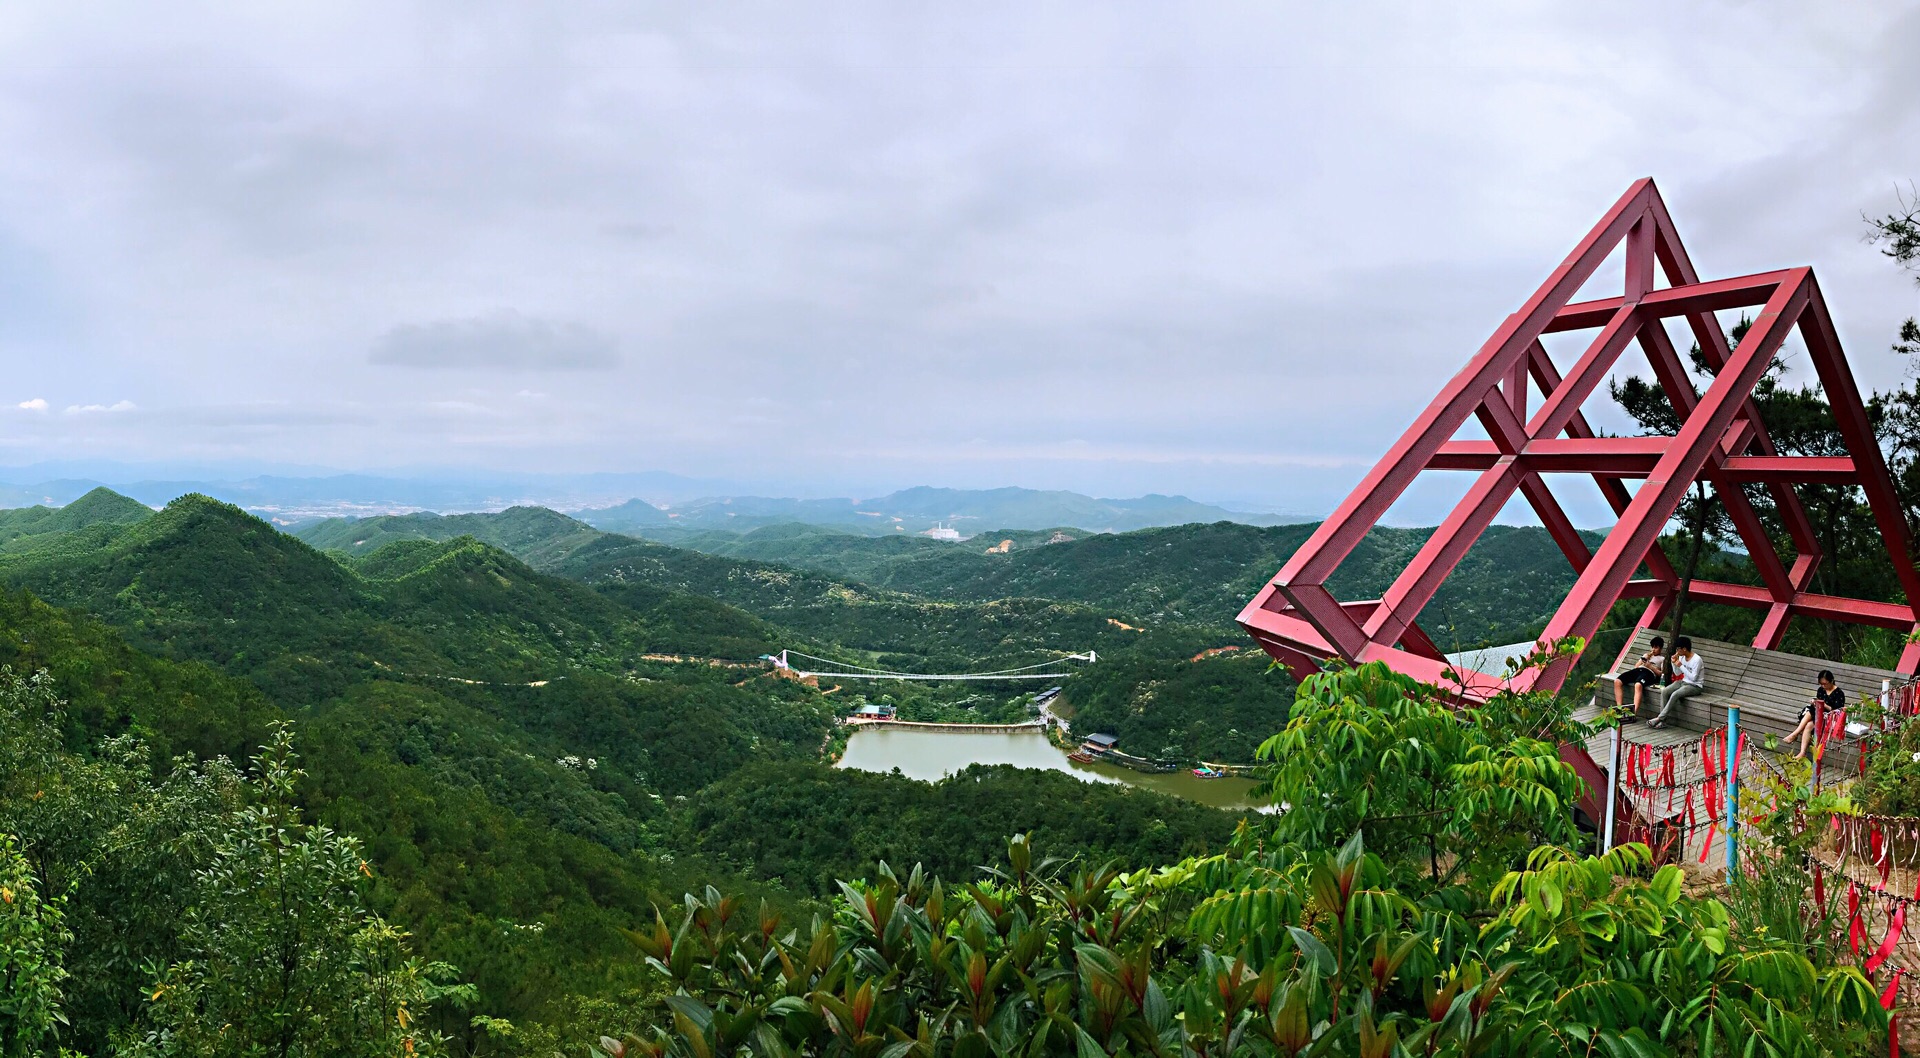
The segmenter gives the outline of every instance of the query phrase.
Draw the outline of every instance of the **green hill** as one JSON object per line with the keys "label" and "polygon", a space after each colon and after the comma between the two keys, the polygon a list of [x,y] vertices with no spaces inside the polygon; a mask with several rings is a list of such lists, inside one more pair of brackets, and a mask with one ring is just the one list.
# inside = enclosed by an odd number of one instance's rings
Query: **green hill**
{"label": "green hill", "polygon": [[[183,496],[156,513],[98,492],[64,508],[0,515],[20,530],[0,546],[0,664],[46,669],[72,705],[60,722],[74,770],[121,752],[101,740],[130,733],[149,740],[145,758],[167,770],[175,753],[244,759],[277,721],[294,720],[309,772],[299,796],[313,816],[364,840],[370,902],[413,936],[420,955],[450,961],[479,986],[478,1011],[552,1025],[636,986],[638,962],[624,933],[677,893],[712,881],[808,916],[827,881],[875,855],[964,873],[1016,828],[1043,833],[1049,853],[1152,861],[1218,845],[1231,823],[1213,811],[1050,775],[982,769],[935,786],[823,767],[835,716],[869,693],[932,709],[1024,709],[1018,700],[962,705],[975,687],[864,686],[833,695],[752,666],[671,663],[658,655],[746,660],[784,646],[947,672],[1093,647],[1103,660],[1065,681],[1077,723],[1114,732],[1135,752],[1239,761],[1286,720],[1293,684],[1251,649],[1193,659],[1207,648],[1247,644],[1231,616],[1308,531],[1216,523],[1044,542],[1052,531],[1021,531],[1012,551],[783,526],[707,539],[738,554],[711,554],[602,533],[549,510],[345,521],[306,527],[299,538],[206,496]],[[1543,613],[1565,564],[1537,530],[1491,532],[1441,598],[1455,622],[1498,635]],[[123,951],[129,909],[92,903],[83,886],[71,913],[86,979],[71,990],[91,1048],[142,1004],[140,959],[165,955],[166,929],[151,926]],[[1386,530],[1362,544],[1344,592],[1378,591],[1426,538],[1422,530]],[[0,801],[0,830],[44,818]],[[472,1035],[463,1013],[439,1027]],[[191,855],[184,839],[151,855]],[[125,848],[81,835],[77,847]]]}
{"label": "green hill", "polygon": [[[1255,526],[1226,521],[1113,533],[1088,533],[1080,529],[995,530],[960,544],[907,535],[879,536],[793,521],[740,532],[682,532],[670,546],[601,533],[581,522],[542,508],[517,508],[496,514],[422,515],[316,523],[296,533],[315,546],[366,555],[395,540],[447,540],[464,533],[502,548],[539,569],[606,588],[611,580],[704,595],[807,635],[865,650],[915,653],[909,637],[877,635],[876,620],[887,605],[931,603],[994,603],[1003,600],[1049,600],[1143,627],[1238,633],[1232,619],[1315,528],[1311,525]],[[1477,542],[1425,612],[1423,626],[1445,650],[1516,641],[1537,633],[1573,582],[1573,571],[1542,528],[1494,526]],[[1432,529],[1383,527],[1373,530],[1342,567],[1332,586],[1346,598],[1371,598],[1380,595],[1431,535]],[[917,635],[948,634],[923,618],[904,618],[899,628]],[[987,552],[1007,540],[1007,553]],[[867,607],[856,619],[849,604]]]}
{"label": "green hill", "polygon": [[[638,963],[624,934],[677,894],[712,883],[754,891],[798,914],[829,893],[814,887],[868,847],[794,840],[822,823],[822,805],[851,804],[898,786],[816,764],[841,699],[755,670],[647,661],[647,652],[758,651],[795,635],[718,600],[721,593],[802,617],[839,615],[850,629],[874,617],[905,646],[993,639],[1011,649],[1080,630],[1061,615],[1111,628],[1088,609],[1051,603],[932,604],[793,571],[610,538],[594,542],[600,586],[540,573],[502,550],[472,538],[396,541],[349,566],[227,504],[188,495],[145,520],[40,534],[43,546],[0,557],[0,577],[75,610],[60,610],[17,590],[0,596],[0,664],[50,670],[57,692],[71,700],[60,739],[77,754],[41,764],[88,775],[85,754],[127,752],[100,740],[129,733],[145,738],[163,771],[176,753],[245,759],[278,720],[295,719],[308,774],[299,795],[313,817],[363,840],[370,903],[410,934],[421,956],[449,961],[478,986],[477,1011],[585,1031],[570,1012],[635,986]],[[148,871],[157,857],[191,878],[199,845],[184,838],[148,848],[85,830],[9,794],[10,766],[0,759],[0,829],[26,835],[36,849],[79,848],[88,872],[67,907],[75,938],[68,994],[78,1039],[96,1054],[146,1001],[146,960],[166,958],[179,894],[116,903],[86,880]],[[1002,798],[959,786],[922,805],[917,821],[963,806],[976,839],[964,850],[903,815],[881,840],[890,854],[933,861],[989,847],[1047,803],[1054,851],[1099,859],[1128,850],[1204,848],[1227,832],[1221,816],[1151,796],[1058,788],[1059,778],[998,777]],[[779,850],[750,856],[721,839],[721,826],[781,836]],[[759,801],[762,775],[781,775],[825,799]],[[1113,823],[1118,810],[1157,822],[1149,846]],[[468,1017],[453,1009],[439,1028],[469,1034]]]}
{"label": "green hill", "polygon": [[543,507],[515,507],[498,513],[443,515],[427,512],[394,516],[331,519],[303,525],[292,533],[317,549],[342,552],[357,559],[398,541],[444,541],[467,536],[506,550],[539,569],[558,563],[574,550],[600,536],[600,530]]}
{"label": "green hill", "polygon": [[[1047,544],[1053,533],[996,532],[959,544],[916,538],[873,538],[807,526],[773,526],[730,537],[711,536],[698,544],[710,553],[807,570],[893,592],[956,602],[980,602],[1013,597],[1054,599],[1126,615],[1129,622],[1149,626],[1172,624],[1237,634],[1234,617],[1314,530],[1310,524],[1264,527],[1220,522],[1107,534],[1061,533],[1073,539]],[[1537,632],[1574,582],[1573,570],[1542,528],[1494,526],[1474,546],[1424,614],[1423,625],[1445,649],[1517,641]],[[1347,598],[1377,598],[1431,535],[1432,529],[1377,528],[1367,536],[1333,580],[1335,591]],[[1008,553],[987,553],[981,540],[1013,540]],[[589,564],[598,550],[580,553]]]}
{"label": "green hill", "polygon": [[[1111,650],[1134,646],[1139,636],[1124,613],[1034,596],[960,602],[928,599],[843,581],[822,574],[779,565],[726,558],[610,535],[580,549],[554,572],[590,584],[610,597],[638,605],[662,589],[714,598],[787,629],[803,641],[835,645],[901,667],[931,666],[934,671],[971,672],[998,660],[1034,660],[1036,652],[1077,653],[1088,649]],[[1169,630],[1184,647],[1193,632],[1182,627]]]}
{"label": "green hill", "polygon": [[62,507],[38,506],[0,510],[0,549],[12,549],[25,538],[67,533],[97,525],[126,525],[145,520],[155,513],[149,508],[106,487],[97,487]]}
{"label": "green hill", "polygon": [[[423,954],[456,960],[499,1008],[531,1011],[555,989],[527,976],[530,964],[577,976],[587,986],[607,979],[626,959],[618,931],[696,878],[726,876],[726,869],[700,860],[676,868],[637,853],[664,824],[664,809],[632,771],[607,766],[588,774],[554,763],[563,754],[593,748],[560,732],[533,730],[432,687],[382,681],[367,682],[316,711],[285,710],[251,684],[204,664],[155,658],[129,648],[111,628],[12,591],[0,597],[0,662],[17,672],[47,669],[57,693],[68,700],[66,744],[87,747],[108,736],[132,734],[147,740],[153,761],[163,766],[176,754],[244,759],[266,739],[270,723],[300,716],[299,741],[309,773],[301,794],[320,819],[365,838],[375,905],[410,930]],[[91,1053],[103,1053],[107,1033],[123,1022],[151,981],[143,961],[168,955],[168,933],[145,919],[138,934],[125,924],[146,909],[92,900],[90,882],[117,870],[128,835],[67,833],[59,841],[85,841],[89,874],[68,906],[75,935],[69,1018]],[[722,729],[734,722],[713,689],[688,688],[663,697],[653,715],[703,716]],[[34,836],[37,816],[4,797],[10,773],[0,765],[0,829]],[[498,944],[502,920],[545,924],[510,947]],[[127,791],[86,789],[91,797],[118,798]],[[89,819],[112,820],[103,803],[88,812]],[[143,849],[144,863],[166,855],[166,849]],[[59,849],[46,834],[43,855],[57,858]],[[175,901],[179,894],[161,891],[149,899]]]}

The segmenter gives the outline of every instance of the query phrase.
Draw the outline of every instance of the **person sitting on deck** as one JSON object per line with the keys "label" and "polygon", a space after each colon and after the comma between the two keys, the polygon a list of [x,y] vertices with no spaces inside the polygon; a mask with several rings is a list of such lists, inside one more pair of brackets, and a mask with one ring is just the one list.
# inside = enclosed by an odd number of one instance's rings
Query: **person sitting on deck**
{"label": "person sitting on deck", "polygon": [[1837,685],[1833,674],[1829,669],[1818,672],[1818,684],[1814,695],[1802,709],[1796,726],[1786,737],[1787,743],[1799,739],[1798,749],[1793,755],[1793,759],[1805,759],[1817,722],[1821,715],[1844,709],[1846,695]]}
{"label": "person sitting on deck", "polygon": [[1671,664],[1675,673],[1679,676],[1679,681],[1660,689],[1656,696],[1660,707],[1658,713],[1649,723],[1648,727],[1659,728],[1668,724],[1668,716],[1676,703],[1682,699],[1700,694],[1704,691],[1704,659],[1693,652],[1690,637],[1678,636],[1675,641]]}
{"label": "person sitting on deck", "polygon": [[1614,681],[1616,709],[1624,708],[1624,686],[1631,684],[1634,688],[1633,712],[1637,716],[1642,706],[1643,687],[1659,687],[1661,679],[1661,670],[1665,659],[1664,638],[1656,635],[1651,639],[1651,649],[1641,657],[1637,664],[1619,674]]}

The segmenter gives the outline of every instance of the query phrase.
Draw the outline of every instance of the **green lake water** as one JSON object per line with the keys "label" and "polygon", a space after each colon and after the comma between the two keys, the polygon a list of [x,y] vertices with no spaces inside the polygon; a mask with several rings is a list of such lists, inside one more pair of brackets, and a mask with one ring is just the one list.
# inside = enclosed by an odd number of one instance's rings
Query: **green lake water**
{"label": "green lake water", "polygon": [[911,778],[933,782],[975,763],[1004,764],[1065,772],[1086,781],[1129,784],[1222,808],[1243,809],[1257,807],[1246,800],[1255,783],[1251,780],[1236,778],[1203,779],[1186,771],[1152,775],[1109,764],[1084,765],[1073,761],[1038,731],[1006,732],[943,731],[874,725],[853,732],[839,766],[877,772],[895,770]]}

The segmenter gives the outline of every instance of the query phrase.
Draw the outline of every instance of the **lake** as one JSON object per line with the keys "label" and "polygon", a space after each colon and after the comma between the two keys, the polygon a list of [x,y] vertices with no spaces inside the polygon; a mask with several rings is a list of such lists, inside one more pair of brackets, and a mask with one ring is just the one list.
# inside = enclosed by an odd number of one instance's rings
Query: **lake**
{"label": "lake", "polygon": [[945,731],[870,725],[853,733],[838,766],[883,773],[897,769],[906,777],[933,782],[975,763],[1004,764],[1065,772],[1086,781],[1128,784],[1222,808],[1241,809],[1256,807],[1245,799],[1255,785],[1254,780],[1237,778],[1202,779],[1188,771],[1151,775],[1111,764],[1082,764],[1073,761],[1039,731],[999,732]]}

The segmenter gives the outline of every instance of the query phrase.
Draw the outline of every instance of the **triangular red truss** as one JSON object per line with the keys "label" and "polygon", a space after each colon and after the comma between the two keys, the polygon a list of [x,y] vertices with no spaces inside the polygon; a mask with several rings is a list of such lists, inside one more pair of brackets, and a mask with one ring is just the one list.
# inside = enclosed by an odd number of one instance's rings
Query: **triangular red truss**
{"label": "triangular red truss", "polygon": [[[1811,269],[1797,268],[1726,280],[1699,280],[1652,180],[1638,181],[1518,312],[1511,315],[1329,518],[1243,611],[1238,620],[1269,653],[1301,674],[1315,670],[1322,659],[1381,660],[1410,675],[1439,684],[1448,665],[1415,619],[1514,492],[1524,495],[1578,574],[1574,588],[1549,621],[1543,637],[1592,636],[1620,598],[1647,598],[1642,626],[1658,624],[1672,604],[1679,581],[1657,538],[1696,479],[1713,483],[1757,569],[1762,587],[1694,581],[1690,598],[1766,611],[1754,647],[1777,648],[1790,616],[1805,616],[1920,631],[1920,579],[1911,556],[1909,532],[1888,471]],[[1380,600],[1342,603],[1325,587],[1330,576],[1422,470],[1477,471],[1477,481]],[[1877,602],[1814,594],[1808,590],[1822,555],[1794,483],[1853,484],[1864,490],[1907,602]],[[1799,327],[1849,454],[1841,457],[1779,456],[1753,408],[1752,390],[1795,325]],[[1683,425],[1674,438],[1597,437],[1580,410],[1631,341],[1643,349]],[[1589,475],[1617,513],[1617,525],[1597,550],[1590,552],[1542,476],[1558,472]],[[1662,321],[1682,317],[1717,375],[1704,395],[1697,395]],[[1740,486],[1764,485],[1777,506],[1794,549],[1791,564],[1782,560]],[[1570,299],[1621,243],[1625,243],[1623,295],[1576,304]],[[1577,363],[1563,379],[1539,342],[1543,334],[1599,329]],[[1757,316],[1736,349],[1730,349],[1714,311],[1757,307]],[[1521,676],[1517,685],[1557,690],[1571,666],[1566,662]],[[1454,440],[1467,418],[1475,416],[1491,440]],[[1912,673],[1920,662],[1920,643],[1904,651],[1899,670]],[[1529,379],[1545,397],[1541,407],[1529,408]],[[1656,266],[1670,285],[1656,288]]]}

